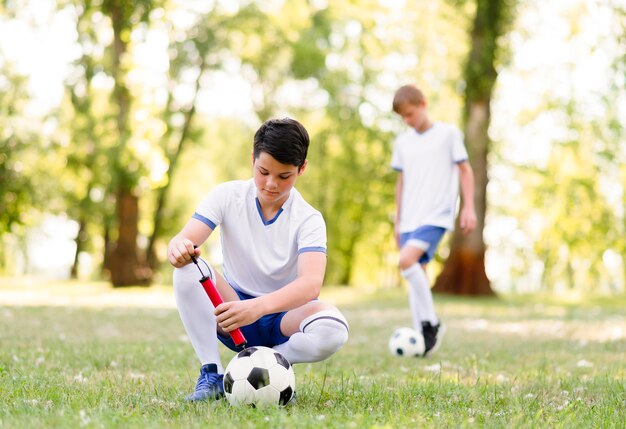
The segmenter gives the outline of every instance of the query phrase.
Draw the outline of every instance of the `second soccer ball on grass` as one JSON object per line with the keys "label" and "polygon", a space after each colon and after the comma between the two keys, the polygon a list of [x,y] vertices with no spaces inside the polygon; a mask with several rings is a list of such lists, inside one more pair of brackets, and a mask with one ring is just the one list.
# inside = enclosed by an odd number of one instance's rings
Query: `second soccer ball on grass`
{"label": "second soccer ball on grass", "polygon": [[425,342],[422,334],[414,329],[407,327],[402,327],[395,330],[389,340],[388,344],[390,353],[396,356],[407,357],[423,356],[425,351]]}

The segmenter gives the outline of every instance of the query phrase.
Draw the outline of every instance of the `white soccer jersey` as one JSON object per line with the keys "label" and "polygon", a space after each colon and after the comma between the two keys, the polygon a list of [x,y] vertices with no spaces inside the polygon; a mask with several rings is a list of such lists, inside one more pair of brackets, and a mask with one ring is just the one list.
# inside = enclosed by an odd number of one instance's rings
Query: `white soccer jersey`
{"label": "white soccer jersey", "polygon": [[449,230],[453,230],[459,189],[459,180],[458,163],[468,160],[461,131],[455,126],[440,122],[434,122],[433,126],[422,134],[411,128],[396,138],[392,156],[391,167],[403,173],[403,188],[402,192],[399,228],[400,232],[410,232],[424,225],[440,226]]}
{"label": "white soccer jersey", "polygon": [[257,198],[254,179],[244,181],[234,181],[223,183],[214,188],[200,203],[193,217],[203,222],[213,229],[221,225],[220,241],[222,245],[224,277],[234,288],[252,296],[258,296],[272,292],[295,280],[297,276],[297,258],[300,253],[313,251],[326,253],[326,226],[321,213],[308,204],[297,190],[293,187],[287,200],[274,218],[267,220],[263,218]]}

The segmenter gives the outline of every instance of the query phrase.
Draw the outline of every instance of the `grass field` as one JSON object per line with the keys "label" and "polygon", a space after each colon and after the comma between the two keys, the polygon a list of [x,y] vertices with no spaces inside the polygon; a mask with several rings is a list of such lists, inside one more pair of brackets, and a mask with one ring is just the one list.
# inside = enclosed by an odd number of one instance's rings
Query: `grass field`
{"label": "grass field", "polygon": [[[439,353],[428,359],[392,357],[387,350],[387,339],[395,327],[411,324],[404,292],[399,289],[366,293],[345,289],[325,289],[324,298],[339,304],[351,324],[351,339],[339,353],[323,363],[295,365],[298,403],[284,409],[232,408],[224,401],[188,405],[181,400],[194,386],[199,365],[186,338],[168,287],[113,291],[103,284],[42,284],[0,281],[0,428],[66,427],[71,428],[417,428],[421,427],[624,428],[626,424],[626,298],[571,299],[566,301],[535,297],[502,297],[498,299],[469,299],[435,296],[438,311],[449,329]],[[223,348],[222,357],[225,365],[234,354]]]}

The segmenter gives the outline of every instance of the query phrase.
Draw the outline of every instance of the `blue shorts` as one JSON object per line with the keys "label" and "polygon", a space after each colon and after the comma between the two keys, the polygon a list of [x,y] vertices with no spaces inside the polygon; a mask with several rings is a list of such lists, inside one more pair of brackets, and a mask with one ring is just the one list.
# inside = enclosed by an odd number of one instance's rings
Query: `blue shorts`
{"label": "blue shorts", "polygon": [[[246,340],[246,347],[257,346],[262,346],[271,347],[288,341],[289,337],[283,335],[280,330],[280,324],[286,312],[279,312],[270,314],[263,316],[252,324],[242,327],[241,330]],[[218,331],[217,337],[225,346],[234,351],[241,351],[234,343],[230,335],[223,337]],[[239,291],[235,290],[241,300],[251,299],[255,297]]]}
{"label": "blue shorts", "polygon": [[423,250],[425,252],[418,261],[421,264],[428,263],[434,256],[436,250],[442,238],[446,231],[446,229],[438,226],[424,225],[413,231],[400,234],[400,246],[401,248],[407,245]]}

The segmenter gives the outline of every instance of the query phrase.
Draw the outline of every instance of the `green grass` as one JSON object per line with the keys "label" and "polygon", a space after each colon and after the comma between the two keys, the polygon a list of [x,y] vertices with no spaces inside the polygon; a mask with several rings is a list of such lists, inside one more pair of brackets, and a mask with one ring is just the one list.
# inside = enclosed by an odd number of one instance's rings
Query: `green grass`
{"label": "green grass", "polygon": [[[436,305],[448,328],[443,347],[430,359],[396,358],[387,352],[387,339],[395,327],[409,324],[410,319],[404,291],[398,289],[366,293],[345,289],[325,289],[325,299],[337,302],[351,323],[351,337],[346,347],[326,362],[295,365],[298,395],[297,403],[285,409],[232,408],[224,401],[188,405],[181,400],[195,385],[198,365],[167,288],[133,289],[114,292],[115,299],[106,300],[106,285],[49,284],[44,305],[31,298],[42,295],[43,289],[32,284],[15,286],[0,283],[0,427],[139,428],[414,428],[421,427],[626,428],[626,298],[569,299],[560,301],[547,297],[507,297],[499,299],[471,299],[435,296]],[[222,349],[224,365],[235,354]],[[17,290],[28,306],[19,305],[19,297],[10,294]]]}

